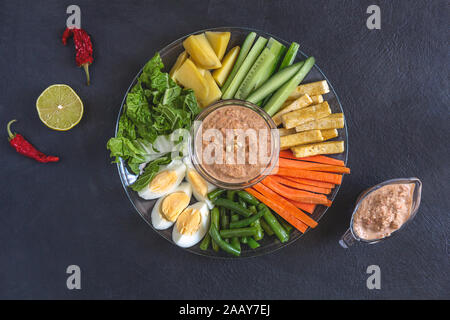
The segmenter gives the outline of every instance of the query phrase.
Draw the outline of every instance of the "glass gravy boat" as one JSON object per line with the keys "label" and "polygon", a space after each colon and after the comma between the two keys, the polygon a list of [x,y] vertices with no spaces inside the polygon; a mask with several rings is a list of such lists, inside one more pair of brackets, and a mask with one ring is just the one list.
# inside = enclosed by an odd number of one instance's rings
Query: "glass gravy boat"
{"label": "glass gravy boat", "polygon": [[[352,245],[357,241],[365,243],[372,244],[377,243],[390,237],[399,231],[408,223],[414,218],[417,212],[420,205],[422,189],[422,182],[418,178],[415,177],[411,178],[401,178],[388,180],[374,186],[368,189],[361,193],[356,202],[356,205],[353,211],[352,216],[348,230],[344,234],[340,239],[339,243],[343,248],[347,248]],[[385,237],[377,239],[370,240],[362,239],[354,232],[353,225],[354,216],[362,202],[369,194],[378,189],[382,187],[387,185],[398,184],[407,184],[412,182],[415,186],[412,199],[411,212],[409,217],[407,221],[400,226],[400,228],[393,232],[389,235]]]}

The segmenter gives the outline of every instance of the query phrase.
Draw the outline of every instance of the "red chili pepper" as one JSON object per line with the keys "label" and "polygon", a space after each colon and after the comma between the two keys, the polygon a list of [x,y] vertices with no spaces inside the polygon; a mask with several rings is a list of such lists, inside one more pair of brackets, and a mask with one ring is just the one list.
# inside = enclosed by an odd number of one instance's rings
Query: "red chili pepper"
{"label": "red chili pepper", "polygon": [[93,50],[92,43],[90,37],[85,30],[78,28],[66,28],[63,34],[62,39],[63,44],[66,45],[68,39],[73,35],[76,52],[76,62],[79,67],[83,67],[85,71],[87,78],[87,82],[88,86],[90,83],[89,68],[88,70],[89,65],[93,63]]}
{"label": "red chili pepper", "polygon": [[16,133],[13,134],[10,129],[12,123],[17,120],[11,120],[7,125],[7,130],[9,137],[10,146],[14,147],[17,152],[23,155],[36,160],[37,161],[43,163],[51,162],[55,162],[59,161],[59,157],[46,155],[38,150],[21,135]]}

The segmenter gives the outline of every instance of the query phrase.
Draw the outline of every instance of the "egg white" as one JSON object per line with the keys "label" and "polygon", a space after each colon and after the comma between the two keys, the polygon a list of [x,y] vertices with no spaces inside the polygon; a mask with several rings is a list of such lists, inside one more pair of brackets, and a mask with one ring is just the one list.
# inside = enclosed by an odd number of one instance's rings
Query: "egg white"
{"label": "egg white", "polygon": [[153,207],[151,215],[151,219],[153,227],[158,230],[164,230],[170,228],[176,221],[170,221],[165,219],[165,218],[161,213],[161,207],[162,203],[166,196],[176,192],[183,192],[187,194],[190,200],[192,193],[192,188],[190,184],[186,182],[183,182],[171,192],[171,193],[159,198]]}
{"label": "egg white", "polygon": [[193,208],[199,210],[201,215],[201,220],[199,228],[194,234],[190,235],[184,235],[179,233],[176,224],[173,228],[172,235],[172,239],[175,244],[181,247],[186,248],[191,247],[200,242],[206,234],[208,232],[210,220],[210,213],[207,204],[204,202],[198,202],[194,204],[187,207],[188,208]]}
{"label": "egg white", "polygon": [[164,191],[152,191],[150,188],[150,184],[142,190],[138,192],[139,196],[146,200],[156,199],[173,192],[174,189],[181,183],[185,176],[186,170],[186,166],[179,160],[174,160],[169,164],[165,166],[161,166],[157,174],[167,170],[173,170],[176,172],[177,178],[175,182]]}
{"label": "egg white", "polygon": [[[210,210],[214,207],[214,204],[209,200],[207,196],[203,196],[192,182],[187,173],[188,170],[193,170],[197,172],[192,164],[191,160],[187,157],[183,159],[183,161],[187,168],[186,171],[186,180],[191,184],[193,192],[194,197],[197,201],[204,202],[205,202]],[[218,188],[214,185],[205,180],[207,184],[207,193],[208,193]]]}

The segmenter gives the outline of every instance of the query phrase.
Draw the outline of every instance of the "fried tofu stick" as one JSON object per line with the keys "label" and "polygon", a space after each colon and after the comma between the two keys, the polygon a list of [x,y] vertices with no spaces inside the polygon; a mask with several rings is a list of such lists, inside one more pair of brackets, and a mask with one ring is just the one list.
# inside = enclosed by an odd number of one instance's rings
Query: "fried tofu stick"
{"label": "fried tofu stick", "polygon": [[295,127],[307,122],[326,117],[331,114],[331,110],[329,105],[325,100],[323,103],[316,105],[297,110],[281,115],[282,122],[284,127],[288,129]]}

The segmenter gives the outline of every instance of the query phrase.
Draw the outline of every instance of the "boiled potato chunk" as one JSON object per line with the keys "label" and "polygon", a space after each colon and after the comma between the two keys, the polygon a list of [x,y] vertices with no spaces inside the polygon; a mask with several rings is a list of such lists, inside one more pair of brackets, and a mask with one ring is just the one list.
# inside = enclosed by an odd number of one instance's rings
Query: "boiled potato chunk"
{"label": "boiled potato chunk", "polygon": [[189,57],[179,68],[176,72],[176,79],[183,87],[193,89],[196,97],[199,100],[203,100],[208,98],[209,92],[209,87],[206,80]]}
{"label": "boiled potato chunk", "polygon": [[216,81],[219,86],[221,87],[223,86],[231,71],[236,61],[240,51],[240,47],[236,46],[229,51],[222,61],[222,67],[213,71],[213,77]]}
{"label": "boiled potato chunk", "polygon": [[185,49],[197,66],[206,69],[217,69],[222,66],[220,61],[208,41],[204,33],[190,36],[182,42]]}
{"label": "boiled potato chunk", "polygon": [[206,37],[214,51],[219,60],[222,60],[229,42],[231,36],[231,32],[205,32]]}
{"label": "boiled potato chunk", "polygon": [[295,146],[317,142],[323,141],[324,139],[322,135],[320,130],[310,130],[312,131],[307,131],[299,133],[283,136],[280,137],[280,150],[285,150]]}
{"label": "boiled potato chunk", "polygon": [[217,101],[221,98],[222,94],[221,90],[220,89],[217,85],[214,79],[209,70],[201,69],[200,72],[203,76],[205,78],[208,88],[209,93],[207,98],[205,99],[200,99],[199,102],[201,106],[201,107],[205,107]]}
{"label": "boiled potato chunk", "polygon": [[323,154],[335,154],[344,152],[344,141],[332,141],[330,142],[322,142],[313,144],[297,146],[290,148],[295,157],[305,157]]}
{"label": "boiled potato chunk", "polygon": [[183,51],[178,57],[175,63],[169,73],[170,77],[176,82],[177,82],[175,74],[176,72],[179,68],[186,60],[188,57],[188,55],[186,51]]}

